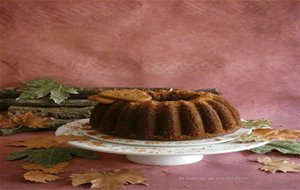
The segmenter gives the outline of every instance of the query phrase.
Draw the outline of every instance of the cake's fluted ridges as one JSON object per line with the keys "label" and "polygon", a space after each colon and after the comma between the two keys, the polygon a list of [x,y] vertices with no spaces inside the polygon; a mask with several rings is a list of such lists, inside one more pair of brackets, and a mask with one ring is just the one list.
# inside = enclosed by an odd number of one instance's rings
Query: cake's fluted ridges
{"label": "cake's fluted ridges", "polygon": [[195,102],[195,106],[196,106],[199,113],[202,117],[203,125],[204,123],[204,128],[205,132],[210,133],[220,133],[224,132],[223,127],[222,129],[222,124],[218,115],[210,105],[205,102]]}
{"label": "cake's fluted ridges", "polygon": [[179,137],[181,133],[180,121],[179,121],[177,105],[168,103],[164,103],[160,105],[159,112],[157,112],[157,117],[158,115],[156,122],[156,126],[160,126],[157,131],[158,132],[157,135],[161,136],[164,138],[170,138],[170,140],[174,139],[179,138]]}
{"label": "cake's fluted ridges", "polygon": [[153,138],[156,134],[156,123],[155,123],[157,115],[156,113],[157,111],[157,103],[152,101],[149,101],[144,104],[142,104],[138,113],[137,114],[137,118],[136,135],[142,138]]}
{"label": "cake's fluted ridges", "polygon": [[105,112],[109,107],[110,106],[106,105],[97,104],[94,108],[91,113],[90,120],[90,125],[95,128],[99,128],[99,126],[103,117]]}
{"label": "cake's fluted ridges", "polygon": [[234,116],[232,114],[228,108],[219,102],[214,100],[208,100],[207,102],[210,104],[217,113],[219,117],[223,127],[223,129],[228,130],[233,129],[231,128],[236,128],[236,124]]}
{"label": "cake's fluted ridges", "polygon": [[201,116],[198,112],[197,108],[196,108],[195,104],[192,103],[187,101],[184,101],[180,102],[180,112],[181,130],[183,135],[185,135],[193,137],[201,136],[205,136],[204,126],[202,121]]}
{"label": "cake's fluted ridges", "polygon": [[237,126],[241,126],[240,114],[238,112],[230,102],[224,98],[219,97],[215,95],[213,96],[213,100],[217,101],[221,103],[227,107],[230,111],[232,114],[235,120],[235,122]]}
{"label": "cake's fluted ridges", "polygon": [[120,136],[128,136],[132,135],[136,133],[136,129],[137,121],[136,123],[137,117],[137,112],[138,104],[136,104],[132,102],[131,102],[124,106],[120,112],[120,113],[119,117],[116,118],[117,122],[115,126],[115,134],[119,135]]}
{"label": "cake's fluted ridges", "polygon": [[104,113],[103,118],[99,126],[101,126],[101,130],[106,132],[109,131],[113,131],[115,129],[115,125],[117,121],[118,115],[119,117],[120,112],[119,110],[123,108],[126,104],[124,102],[120,101],[121,102],[117,102],[109,106],[109,107]]}

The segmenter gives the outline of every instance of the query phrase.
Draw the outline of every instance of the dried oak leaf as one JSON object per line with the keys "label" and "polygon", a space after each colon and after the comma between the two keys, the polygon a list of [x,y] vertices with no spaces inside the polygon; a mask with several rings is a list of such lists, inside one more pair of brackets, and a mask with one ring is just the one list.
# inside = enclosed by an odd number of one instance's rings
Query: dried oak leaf
{"label": "dried oak leaf", "polygon": [[298,138],[300,138],[300,131],[298,130],[284,129],[284,130],[266,129],[254,129],[251,134],[260,136],[263,138],[267,140],[272,140],[276,139],[281,140],[295,140]]}
{"label": "dried oak leaf", "polygon": [[60,145],[59,144],[59,143],[52,138],[54,137],[46,136],[47,137],[42,137],[36,138],[25,140],[19,141],[12,143],[11,143],[8,145],[15,146],[24,146],[30,149],[33,148],[49,148]]}
{"label": "dried oak leaf", "polygon": [[37,116],[31,112],[27,112],[23,114],[17,114],[11,117],[11,120],[19,126],[25,126],[29,128],[43,128],[48,125],[51,120],[52,119],[46,118],[41,118]]}
{"label": "dried oak leaf", "polygon": [[12,143],[11,143],[8,145],[15,146],[24,146],[27,148],[50,148],[69,141],[81,141],[87,139],[87,137],[81,136],[65,135],[61,135],[63,136],[48,136],[42,137],[19,141]]}
{"label": "dried oak leaf", "polygon": [[17,124],[11,120],[11,118],[7,115],[0,115],[0,128],[14,128],[18,127],[18,124]]}
{"label": "dried oak leaf", "polygon": [[45,172],[45,173],[54,174],[62,173],[62,172],[66,171],[65,167],[66,167],[70,164],[67,162],[62,162],[64,163],[60,163],[55,165],[51,167],[47,167],[39,164],[33,163],[29,163],[21,164],[21,167],[26,170],[37,170]]}
{"label": "dried oak leaf", "polygon": [[249,134],[243,134],[239,136],[235,139],[235,142],[256,142],[267,141],[271,141],[276,139],[284,141],[293,140],[300,138],[300,131],[298,130],[285,129],[283,130],[278,130],[267,128],[263,128],[265,129],[253,129],[253,131]]}
{"label": "dried oak leaf", "polygon": [[37,182],[42,183],[46,183],[48,181],[54,181],[58,179],[62,179],[62,178],[56,175],[48,174],[41,171],[29,171],[24,174],[24,178],[29,181]]}
{"label": "dried oak leaf", "polygon": [[118,170],[106,172],[97,172],[93,171],[81,174],[72,174],[70,177],[72,181],[72,186],[77,186],[83,184],[90,183],[92,184],[91,188],[98,188],[102,190],[110,190],[118,188],[122,188],[124,185],[129,184],[139,184],[149,186],[146,182],[146,178],[143,177],[139,172],[131,170],[124,169],[120,169]]}
{"label": "dried oak leaf", "polygon": [[271,158],[267,157],[258,157],[257,160],[258,162],[263,164],[264,166],[260,168],[260,170],[269,172],[274,173],[278,171],[281,171],[285,173],[288,172],[300,172],[300,164],[294,162],[287,159],[282,159],[272,160]]}

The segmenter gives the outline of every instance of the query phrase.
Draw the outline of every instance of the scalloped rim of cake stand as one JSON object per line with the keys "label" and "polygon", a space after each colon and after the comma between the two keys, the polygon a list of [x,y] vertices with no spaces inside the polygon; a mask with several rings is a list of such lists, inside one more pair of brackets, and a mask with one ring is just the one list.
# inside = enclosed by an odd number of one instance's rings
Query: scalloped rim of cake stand
{"label": "scalloped rim of cake stand", "polygon": [[[105,134],[94,130],[87,130],[89,131],[83,130],[81,131],[83,135],[98,140],[106,142],[121,144],[129,145],[146,146],[168,147],[181,146],[191,146],[208,145],[222,143],[231,141],[238,136],[242,134],[250,134],[252,130],[253,129],[241,128],[229,134],[226,134],[215,137],[204,139],[192,140],[170,141],[147,140],[145,140],[127,139]],[[93,135],[87,134],[90,132],[97,132],[97,134]],[[110,138],[106,139],[106,137],[111,137],[111,140]]]}
{"label": "scalloped rim of cake stand", "polygon": [[[193,146],[164,147],[156,147],[128,145],[119,144],[115,143],[105,142],[90,138],[83,141],[72,141],[68,142],[70,145],[85,149],[102,152],[117,154],[121,154],[126,155],[127,159],[134,162],[141,164],[154,165],[181,165],[194,163],[202,160],[204,155],[217,154],[236,152],[250,149],[265,145],[269,141],[261,142],[255,142],[241,143],[229,142],[209,145]],[[75,129],[77,125],[83,122],[81,120],[77,120],[64,125],[58,128],[55,133],[57,136],[62,135],[80,135],[80,131]]]}
{"label": "scalloped rim of cake stand", "polygon": [[[80,130],[81,134],[88,137],[98,140],[106,142],[113,143],[128,145],[147,146],[153,147],[154,146],[160,147],[160,146],[164,147],[171,146],[169,147],[180,146],[191,146],[208,145],[222,143],[231,141],[238,136],[242,134],[247,134],[251,133],[252,129],[246,128],[241,128],[231,133],[217,136],[215,137],[203,139],[182,140],[180,141],[166,141],[150,140],[146,140],[128,139],[102,133],[98,131],[91,129],[87,129],[79,128],[75,130]],[[77,120],[78,124],[83,125],[87,123],[88,123],[88,119],[80,119],[82,120]],[[72,121],[71,123],[68,124],[72,124]]]}

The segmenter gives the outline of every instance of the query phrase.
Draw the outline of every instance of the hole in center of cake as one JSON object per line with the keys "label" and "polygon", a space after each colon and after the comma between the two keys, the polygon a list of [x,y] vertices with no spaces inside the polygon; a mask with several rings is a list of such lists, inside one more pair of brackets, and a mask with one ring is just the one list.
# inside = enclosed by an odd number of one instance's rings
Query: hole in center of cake
{"label": "hole in center of cake", "polygon": [[151,98],[156,101],[162,102],[169,101],[178,101],[182,100],[183,101],[189,101],[195,99],[199,97],[199,95],[195,94],[177,94],[168,93],[164,94],[160,94],[160,96]]}

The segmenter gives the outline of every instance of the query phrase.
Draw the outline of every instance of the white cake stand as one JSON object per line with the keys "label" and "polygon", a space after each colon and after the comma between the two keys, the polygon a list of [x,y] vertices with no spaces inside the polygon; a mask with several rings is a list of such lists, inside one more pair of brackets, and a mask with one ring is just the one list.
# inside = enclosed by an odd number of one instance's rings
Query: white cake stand
{"label": "white cake stand", "polygon": [[[160,143],[149,141],[122,139],[120,143],[115,140],[121,138],[107,138],[107,134],[103,141],[102,139],[96,138],[90,129],[86,129],[83,125],[87,123],[89,119],[83,119],[71,122],[60,127],[56,131],[56,135],[73,135],[92,134],[89,139],[82,141],[70,141],[69,144],[80,148],[102,152],[126,155],[127,159],[135,163],[151,165],[181,165],[194,163],[202,160],[204,155],[228,153],[246,150],[258,147],[266,144],[269,142],[258,142],[238,143],[234,142],[232,137],[241,133],[239,132],[230,136],[231,140],[225,142],[221,140],[219,143],[211,140],[211,139],[201,141],[197,143],[186,141],[181,141],[180,145],[176,144],[178,141],[169,142],[166,146]],[[245,133],[249,133],[249,130],[244,130]],[[126,143],[126,140],[131,142]]]}

